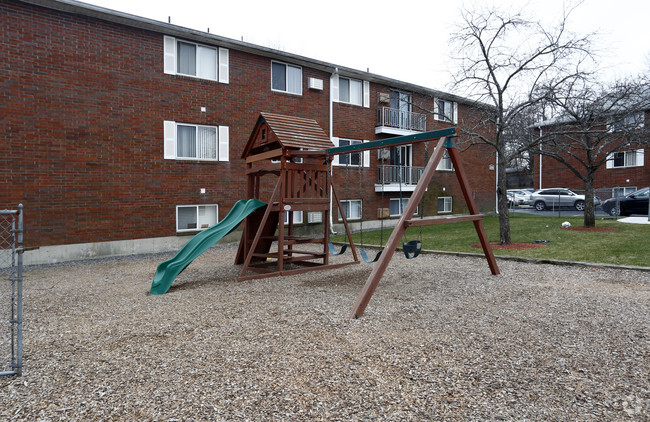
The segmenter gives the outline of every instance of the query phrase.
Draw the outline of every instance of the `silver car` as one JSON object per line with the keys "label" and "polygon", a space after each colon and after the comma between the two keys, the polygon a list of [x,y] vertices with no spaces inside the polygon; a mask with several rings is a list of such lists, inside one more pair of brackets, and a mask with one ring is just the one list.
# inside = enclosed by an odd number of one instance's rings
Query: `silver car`
{"label": "silver car", "polygon": [[[579,211],[584,211],[585,207],[585,196],[576,193],[566,188],[549,188],[547,189],[537,190],[530,196],[530,203],[538,211],[542,211],[549,208],[568,207],[572,207]],[[596,197],[594,199],[596,205],[600,205],[600,200]]]}
{"label": "silver car", "polygon": [[506,191],[508,194],[512,194],[514,198],[514,203],[517,205],[530,205],[530,199],[531,193],[525,190],[521,189],[510,189]]}

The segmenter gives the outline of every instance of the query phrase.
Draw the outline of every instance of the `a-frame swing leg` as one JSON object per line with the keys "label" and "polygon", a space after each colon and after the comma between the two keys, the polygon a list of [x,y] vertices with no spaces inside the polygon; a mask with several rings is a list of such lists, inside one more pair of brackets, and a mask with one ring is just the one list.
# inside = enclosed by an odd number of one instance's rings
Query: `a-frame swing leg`
{"label": "a-frame swing leg", "polygon": [[[476,215],[480,213],[473,198],[469,184],[465,175],[464,168],[460,159],[456,148],[448,148],[448,153],[454,167],[462,192],[471,215]],[[474,220],[473,222],[476,230],[483,250],[489,265],[491,271],[493,275],[499,275],[499,270],[494,255],[484,228],[482,220]]]}
{"label": "a-frame swing leg", "polygon": [[[471,191],[467,182],[462,164],[458,158],[457,151],[452,147],[446,147],[447,138],[441,138],[438,143],[415,189],[404,210],[403,214],[392,233],[379,259],[375,265],[354,306],[350,316],[357,319],[362,315],[386,269],[417,207],[446,149],[450,156],[465,200],[472,215],[479,216],[478,210],[471,195]],[[493,275],[498,275],[499,271],[481,220],[473,220],[482,246]]]}
{"label": "a-frame swing leg", "polygon": [[387,267],[406,229],[406,222],[411,219],[435,171],[435,169],[442,157],[444,152],[444,142],[446,138],[441,138],[438,142],[429,161],[426,166],[418,183],[405,208],[401,217],[390,236],[383,251],[379,259],[375,264],[372,271],[363,288],[354,306],[350,316],[354,318],[358,318],[362,315]]}

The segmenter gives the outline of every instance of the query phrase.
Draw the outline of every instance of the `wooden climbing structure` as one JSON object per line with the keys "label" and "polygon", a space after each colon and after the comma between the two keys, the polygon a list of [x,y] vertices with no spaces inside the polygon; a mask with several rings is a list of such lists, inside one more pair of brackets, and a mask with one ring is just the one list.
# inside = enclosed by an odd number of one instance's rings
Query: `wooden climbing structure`
{"label": "wooden climbing structure", "polygon": [[[345,228],[352,251],[352,261],[338,264],[329,264],[329,216],[333,205],[344,214],[331,182],[331,161],[327,149],[334,146],[330,139],[314,120],[268,113],[261,113],[242,155],[246,162],[247,188],[247,199],[257,198],[268,203],[266,207],[251,215],[246,220],[235,263],[243,265],[239,280],[243,280],[293,274],[315,270],[329,269],[359,263],[347,222],[343,216]],[[298,236],[294,233],[293,211],[321,214],[322,235]],[[317,244],[321,246],[317,251],[302,246],[308,244]],[[272,192],[269,199],[261,197],[271,186]],[[276,177],[269,184],[267,176]],[[330,192],[334,193],[334,200],[330,201]],[[288,217],[285,224],[285,212]]]}

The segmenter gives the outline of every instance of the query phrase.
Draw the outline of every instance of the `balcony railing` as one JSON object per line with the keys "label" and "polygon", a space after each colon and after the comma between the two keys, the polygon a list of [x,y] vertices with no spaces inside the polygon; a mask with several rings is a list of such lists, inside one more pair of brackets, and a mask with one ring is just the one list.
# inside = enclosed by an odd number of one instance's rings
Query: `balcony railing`
{"label": "balcony railing", "polygon": [[424,167],[408,167],[393,165],[380,165],[378,168],[378,184],[401,184],[405,186],[416,185],[419,181],[423,172]]}
{"label": "balcony railing", "polygon": [[377,127],[388,127],[398,129],[422,132],[426,130],[426,115],[385,107],[377,109]]}

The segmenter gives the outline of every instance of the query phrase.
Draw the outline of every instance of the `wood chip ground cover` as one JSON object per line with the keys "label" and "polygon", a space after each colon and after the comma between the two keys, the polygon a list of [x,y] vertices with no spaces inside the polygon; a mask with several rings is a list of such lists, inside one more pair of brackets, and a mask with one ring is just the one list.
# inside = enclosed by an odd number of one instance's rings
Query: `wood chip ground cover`
{"label": "wood chip ground cover", "polygon": [[217,247],[200,257],[181,274],[168,294],[147,296],[157,264],[172,255],[142,256],[27,268],[25,278],[24,377],[0,378],[0,419],[5,420],[252,420],[545,420],[597,421],[647,420],[650,409],[649,370],[650,272],[534,264],[498,260],[502,275],[492,277],[484,258],[425,255],[409,261],[396,254],[361,320],[350,319],[348,314],[372,267],[364,264],[282,278],[236,282],[240,267],[233,265],[236,247]]}

